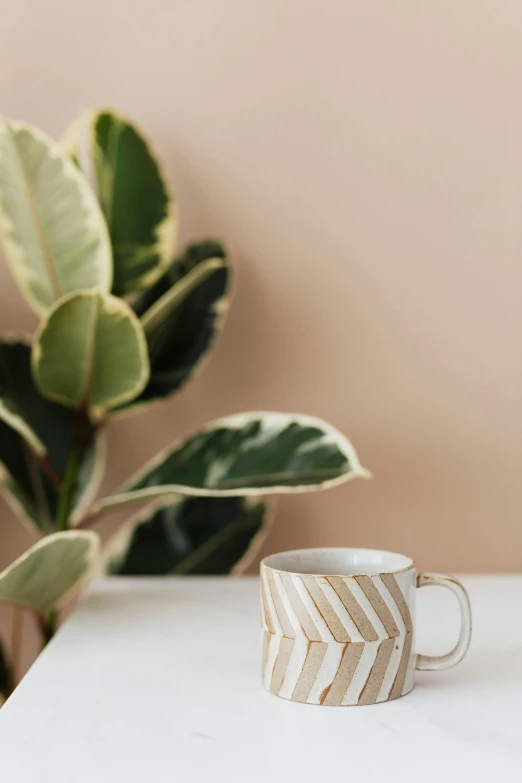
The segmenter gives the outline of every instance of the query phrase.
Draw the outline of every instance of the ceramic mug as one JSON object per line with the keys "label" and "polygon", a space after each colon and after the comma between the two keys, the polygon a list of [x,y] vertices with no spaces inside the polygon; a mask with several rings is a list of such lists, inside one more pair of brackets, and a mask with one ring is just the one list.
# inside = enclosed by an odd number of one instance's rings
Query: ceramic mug
{"label": "ceramic mug", "polygon": [[[460,662],[467,652],[471,635],[471,610],[468,595],[462,584],[452,576],[431,573],[417,574],[414,561],[405,555],[379,550],[343,548],[319,548],[284,552],[266,557],[261,564],[261,599],[263,634],[262,674],[265,687],[274,694],[293,701],[322,705],[363,705],[390,701],[408,693],[413,688],[415,670],[439,670],[449,668]],[[448,654],[436,657],[415,654],[414,647],[416,587],[439,585],[449,589],[457,596],[461,617],[460,635],[456,645]]]}

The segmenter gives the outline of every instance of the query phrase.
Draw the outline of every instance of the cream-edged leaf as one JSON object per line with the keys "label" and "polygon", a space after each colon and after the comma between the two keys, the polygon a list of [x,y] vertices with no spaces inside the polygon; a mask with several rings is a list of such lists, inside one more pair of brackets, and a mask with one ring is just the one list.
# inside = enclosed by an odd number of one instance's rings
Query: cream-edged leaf
{"label": "cream-edged leaf", "polygon": [[225,261],[221,258],[210,257],[194,268],[168,290],[148,309],[144,312],[140,319],[146,335],[154,335],[161,325],[163,325],[169,316],[178,310],[191,294],[216,271],[225,267]]}
{"label": "cream-edged leaf", "polygon": [[0,120],[0,241],[9,265],[22,293],[35,311],[41,315],[59,298],[73,291],[84,289],[110,290],[112,279],[112,256],[106,223],[91,188],[58,145],[36,128],[19,122]]}
{"label": "cream-edged leaf", "polygon": [[60,300],[43,321],[36,336],[32,356],[33,375],[40,392],[49,399],[74,408],[86,407],[96,416],[139,395],[145,386],[149,376],[149,363],[143,330],[135,314],[123,301],[115,297],[94,292],[81,292]]}
{"label": "cream-edged leaf", "polygon": [[120,492],[99,502],[96,507],[97,511],[140,502],[147,498],[167,498],[178,493],[193,496],[225,496],[260,495],[314,491],[337,485],[356,477],[370,477],[369,472],[361,466],[353,445],[336,429],[322,420],[303,415],[267,412],[248,412],[213,421],[197,434],[163,451],[125,485]]}
{"label": "cream-edged leaf", "polygon": [[10,399],[0,399],[0,421],[1,421],[16,432],[28,445],[38,455],[45,455],[46,451],[46,447],[35,432],[24,418],[19,414],[17,406]]}
{"label": "cream-edged leaf", "polygon": [[41,614],[45,613],[61,604],[74,589],[85,580],[94,564],[99,551],[99,537],[93,531],[68,531],[49,535],[44,538],[27,551],[0,574],[0,601],[27,607]]}
{"label": "cream-edged leaf", "polygon": [[129,576],[160,575],[175,574],[222,575],[242,572],[258,550],[268,531],[268,524],[271,518],[266,505],[261,498],[235,497],[180,497],[177,501],[153,510],[149,508],[130,518],[127,523],[108,543],[103,553],[103,560],[109,573]]}
{"label": "cream-edged leaf", "polygon": [[[29,341],[24,336],[0,339],[0,491],[22,520],[44,531],[52,530],[57,516],[59,486],[64,477],[75,427],[75,411],[44,398],[35,387],[31,371],[31,350]],[[73,517],[77,518],[91,501],[99,486],[105,453],[105,437],[102,433],[92,440],[81,460],[76,488],[73,497]]]}
{"label": "cream-edged leaf", "polygon": [[118,296],[126,296],[153,284],[172,260],[177,234],[177,219],[174,201],[164,173],[150,143],[136,126],[113,110],[87,111],[74,121],[65,134],[62,143],[65,149],[90,183],[97,196],[108,225],[113,250],[114,268],[113,293]]}
{"label": "cream-edged leaf", "polygon": [[215,338],[223,326],[228,307],[230,275],[230,264],[224,248],[220,243],[213,240],[208,240],[188,246],[153,287],[139,296],[132,306],[139,317],[145,332],[151,368],[150,378],[142,393],[129,405],[119,409],[113,413],[120,416],[143,408],[152,403],[170,396],[183,387],[193,376],[208,355]]}

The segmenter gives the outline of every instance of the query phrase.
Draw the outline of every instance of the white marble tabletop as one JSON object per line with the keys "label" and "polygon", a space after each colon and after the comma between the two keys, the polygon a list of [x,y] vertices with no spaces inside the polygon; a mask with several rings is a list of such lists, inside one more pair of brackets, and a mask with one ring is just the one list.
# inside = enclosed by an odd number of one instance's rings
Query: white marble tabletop
{"label": "white marble tabletop", "polygon": [[[0,713],[0,778],[11,783],[156,783],[240,783],[349,781],[461,781],[520,780],[522,767],[522,576],[472,576],[463,578],[471,596],[474,613],[474,637],[467,659],[451,671],[418,673],[415,691],[397,701],[364,707],[318,707],[288,702],[263,691],[259,675],[260,641],[257,579],[251,578],[222,579],[106,580],[93,586],[86,601],[52,641]],[[449,592],[431,587],[418,592],[417,652],[443,653],[452,645],[457,632],[457,606]]]}

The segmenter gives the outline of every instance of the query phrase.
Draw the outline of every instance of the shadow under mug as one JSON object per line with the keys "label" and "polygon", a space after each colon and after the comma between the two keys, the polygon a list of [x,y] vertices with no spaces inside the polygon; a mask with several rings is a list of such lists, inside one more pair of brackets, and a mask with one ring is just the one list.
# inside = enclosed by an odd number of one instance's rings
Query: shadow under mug
{"label": "shadow under mug", "polygon": [[[393,700],[413,690],[415,670],[439,670],[449,668],[460,662],[468,650],[471,634],[471,609],[468,595],[462,584],[452,576],[432,573],[417,574],[414,561],[405,555],[378,550],[345,548],[320,548],[289,551],[269,556],[261,562],[261,609],[263,632],[262,674],[265,687],[275,695],[297,702],[321,705],[365,705]],[[458,599],[461,618],[459,639],[453,650],[445,655],[433,657],[416,654],[414,648],[416,587],[439,585],[450,589]]]}

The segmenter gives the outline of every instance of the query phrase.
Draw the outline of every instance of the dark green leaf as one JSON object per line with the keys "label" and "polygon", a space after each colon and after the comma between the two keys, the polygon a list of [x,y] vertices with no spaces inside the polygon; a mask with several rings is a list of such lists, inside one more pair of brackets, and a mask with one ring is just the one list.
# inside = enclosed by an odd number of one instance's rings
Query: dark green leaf
{"label": "dark green leaf", "polygon": [[116,496],[99,501],[97,511],[140,502],[148,498],[167,498],[175,493],[194,496],[225,496],[260,495],[318,490],[339,484],[356,477],[369,477],[369,473],[361,466],[352,444],[336,429],[322,420],[303,415],[268,412],[246,412],[211,422],[202,431],[162,452],[139,472]]}
{"label": "dark green leaf", "polygon": [[133,305],[145,329],[151,368],[150,380],[141,395],[128,405],[127,410],[170,396],[184,385],[191,377],[208,352],[218,331],[222,326],[227,308],[227,294],[230,276],[230,268],[223,246],[211,240],[189,246],[152,288],[141,295]]}
{"label": "dark green leaf", "polygon": [[177,228],[174,204],[164,175],[150,145],[138,128],[114,111],[105,110],[86,113],[75,121],[66,132],[63,144],[75,163],[80,167],[95,191],[108,225],[113,251],[114,274],[112,292],[121,297],[131,294],[153,283],[170,262],[174,251]]}
{"label": "dark green leaf", "polygon": [[236,570],[239,563],[246,568],[245,555],[251,557],[259,545],[266,530],[267,510],[262,500],[239,497],[222,498],[210,497],[206,498],[183,498],[177,503],[161,509],[145,520],[137,519],[129,541],[129,530],[109,547],[109,571],[114,574],[125,575],[201,574],[210,575],[224,575]]}
{"label": "dark green leaf", "polygon": [[[56,483],[64,474],[74,427],[74,411],[43,398],[36,389],[32,379],[30,362],[31,354],[30,347],[22,340],[0,342],[0,396],[11,413],[25,422],[29,433],[41,442],[44,452],[42,456],[57,481],[51,480],[49,470],[44,470],[30,439],[22,434],[22,429],[16,429],[0,416],[0,478],[7,500],[27,519],[41,529],[51,529],[56,516],[58,499]],[[100,470],[103,453],[103,443],[97,440],[87,452],[82,463],[74,504],[77,513],[89,502],[101,477]]]}

